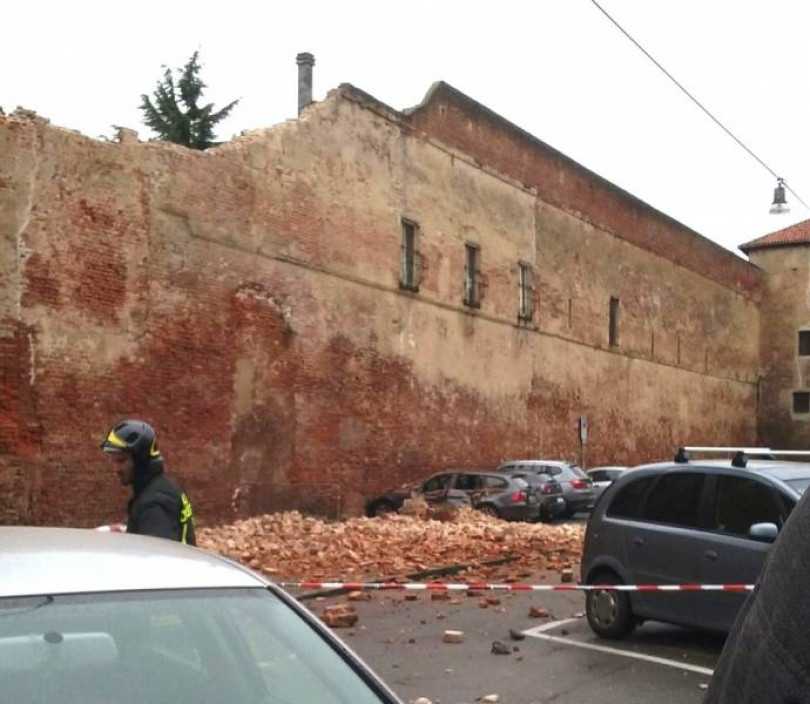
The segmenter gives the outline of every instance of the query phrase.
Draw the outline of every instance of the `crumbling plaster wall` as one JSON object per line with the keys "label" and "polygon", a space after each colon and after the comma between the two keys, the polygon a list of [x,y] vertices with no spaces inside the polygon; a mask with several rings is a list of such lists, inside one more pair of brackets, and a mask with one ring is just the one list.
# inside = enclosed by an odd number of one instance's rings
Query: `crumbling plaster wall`
{"label": "crumbling plaster wall", "polygon": [[[748,442],[755,426],[755,383],[758,345],[757,286],[737,287],[670,262],[542,198],[537,188],[483,165],[429,129],[345,86],[290,123],[249,134],[203,154],[163,144],[102,143],[34,121],[5,118],[0,127],[0,195],[9,205],[0,221],[2,330],[3,396],[0,455],[0,521],[88,524],[118,518],[126,497],[95,448],[106,426],[121,416],[141,416],[156,424],[170,470],[184,481],[208,521],[228,517],[230,492],[239,485],[256,486],[265,497],[291,488],[338,493],[343,510],[360,511],[364,497],[384,487],[451,466],[485,467],[515,455],[578,457],[576,418],[582,412],[590,418],[589,462],[633,462],[668,456],[678,442]],[[417,221],[426,267],[418,295],[398,289],[401,217]],[[461,304],[465,241],[480,244],[487,285],[480,310],[470,311]],[[517,325],[517,260],[535,265],[538,309],[532,325]],[[614,294],[623,300],[619,348],[607,347],[607,301]],[[672,328],[683,331],[680,360],[673,351]]]}

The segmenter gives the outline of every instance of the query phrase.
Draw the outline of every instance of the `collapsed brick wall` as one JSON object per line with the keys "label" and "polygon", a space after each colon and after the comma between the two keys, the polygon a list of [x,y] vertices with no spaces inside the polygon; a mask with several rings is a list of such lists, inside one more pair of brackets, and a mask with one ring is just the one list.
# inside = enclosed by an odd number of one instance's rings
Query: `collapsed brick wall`
{"label": "collapsed brick wall", "polygon": [[[641,461],[669,456],[678,442],[747,442],[755,432],[757,294],[714,280],[615,237],[541,199],[535,190],[489,170],[347,88],[341,89],[297,120],[200,154],[163,144],[100,143],[34,120],[6,118],[0,123],[0,192],[13,216],[0,220],[1,305],[0,522],[87,525],[119,519],[127,497],[96,447],[106,429],[115,419],[135,415],[156,425],[169,469],[188,487],[205,522],[228,518],[235,488],[250,488],[253,509],[288,503],[356,513],[375,491],[452,466],[485,467],[515,455],[579,458],[575,419],[583,412],[590,418],[589,463]],[[418,295],[398,289],[400,218],[416,219],[426,267]],[[480,311],[466,310],[461,301],[464,242],[480,243],[488,284]],[[531,325],[516,324],[516,261],[531,261],[538,274],[538,315]],[[622,349],[610,349],[605,341],[605,302],[618,285],[627,311]],[[696,336],[705,333],[713,355],[674,352],[673,324]],[[658,350],[647,350],[648,318],[659,328]]]}

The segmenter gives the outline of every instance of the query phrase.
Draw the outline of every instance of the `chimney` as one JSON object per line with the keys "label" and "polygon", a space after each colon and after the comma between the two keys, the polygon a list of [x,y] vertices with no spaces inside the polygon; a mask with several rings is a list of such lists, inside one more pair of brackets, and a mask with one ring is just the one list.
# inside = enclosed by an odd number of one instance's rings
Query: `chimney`
{"label": "chimney", "polygon": [[315,62],[314,56],[311,53],[305,52],[297,55],[296,60],[298,67],[298,115],[312,102],[312,73]]}

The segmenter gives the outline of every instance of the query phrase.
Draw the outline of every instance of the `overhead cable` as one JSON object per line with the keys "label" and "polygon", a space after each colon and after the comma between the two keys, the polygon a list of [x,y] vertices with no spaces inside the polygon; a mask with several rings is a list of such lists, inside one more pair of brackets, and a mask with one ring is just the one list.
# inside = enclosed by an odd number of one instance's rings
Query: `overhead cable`
{"label": "overhead cable", "polygon": [[784,185],[797,199],[806,208],[810,208],[798,194],[769,166],[736,136],[717,118],[672,75],[611,16],[596,0],[590,0],[595,7],[663,73],[693,102],[716,124],[775,178],[782,180]]}

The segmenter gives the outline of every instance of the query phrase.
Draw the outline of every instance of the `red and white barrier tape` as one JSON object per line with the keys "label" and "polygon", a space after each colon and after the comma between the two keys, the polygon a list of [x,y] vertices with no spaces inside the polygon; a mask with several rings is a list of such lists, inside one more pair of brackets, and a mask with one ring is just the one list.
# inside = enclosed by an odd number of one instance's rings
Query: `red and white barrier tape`
{"label": "red and white barrier tape", "polygon": [[709,591],[744,592],[753,590],[754,584],[638,584],[634,585],[618,584],[553,584],[497,583],[481,583],[471,582],[465,583],[409,582],[405,583],[393,582],[278,582],[279,586],[286,588],[329,590],[335,589],[356,591],[367,590],[457,591],[477,590],[519,592],[550,591],[602,591],[649,592],[655,591],[670,592],[680,591],[687,592]]}

